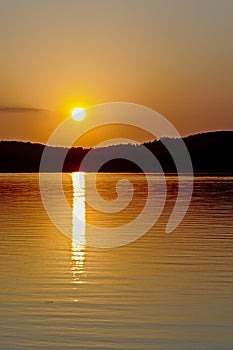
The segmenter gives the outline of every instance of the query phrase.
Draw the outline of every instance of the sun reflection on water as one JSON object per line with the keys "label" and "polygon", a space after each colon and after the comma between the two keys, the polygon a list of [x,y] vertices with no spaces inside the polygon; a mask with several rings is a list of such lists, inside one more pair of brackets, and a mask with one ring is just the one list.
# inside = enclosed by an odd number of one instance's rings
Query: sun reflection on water
{"label": "sun reflection on water", "polygon": [[84,283],[83,277],[85,277],[85,268],[84,268],[86,252],[86,239],[85,235],[86,227],[86,218],[85,195],[85,174],[81,172],[77,172],[72,174],[73,189],[73,215],[72,238],[72,267],[73,283],[78,284]]}
{"label": "sun reflection on water", "polygon": [[84,173],[79,173],[78,172],[72,174],[73,186],[73,225],[72,240],[73,244],[80,246],[85,246],[86,244],[85,231],[86,221],[85,223],[86,218],[85,197],[85,177]]}

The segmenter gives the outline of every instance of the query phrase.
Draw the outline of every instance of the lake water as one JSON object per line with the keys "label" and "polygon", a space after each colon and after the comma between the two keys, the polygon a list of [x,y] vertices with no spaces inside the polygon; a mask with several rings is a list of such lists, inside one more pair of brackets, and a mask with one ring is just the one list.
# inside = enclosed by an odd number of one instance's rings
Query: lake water
{"label": "lake water", "polygon": [[[51,222],[43,206],[39,189],[38,174],[0,174],[1,199],[0,204],[0,282],[0,349],[47,349],[84,349],[183,350],[224,350],[233,348],[233,202],[233,177],[196,177],[192,201],[184,220],[170,236],[164,232],[177,192],[177,178],[172,176],[167,176],[168,194],[165,208],[158,222],[141,238],[127,245],[110,249],[104,249],[85,246],[87,236],[91,234],[85,226],[85,222],[102,227],[120,227],[137,216],[145,203],[146,185],[142,174],[124,174],[134,185],[136,192],[131,204],[121,213],[103,215],[88,206],[85,200],[87,192],[91,196],[91,174],[83,174],[85,189],[77,187],[71,174],[63,174],[64,193],[71,208],[70,215],[64,213],[63,206],[54,190],[54,174],[47,174],[47,190],[52,196],[55,204],[55,214],[63,222],[69,237],[61,233]],[[98,180],[99,191],[104,199],[111,200],[116,197],[115,184],[122,174],[100,174]],[[84,224],[78,224],[74,216],[75,212],[84,217]],[[160,181],[156,175],[150,175],[150,181]]]}

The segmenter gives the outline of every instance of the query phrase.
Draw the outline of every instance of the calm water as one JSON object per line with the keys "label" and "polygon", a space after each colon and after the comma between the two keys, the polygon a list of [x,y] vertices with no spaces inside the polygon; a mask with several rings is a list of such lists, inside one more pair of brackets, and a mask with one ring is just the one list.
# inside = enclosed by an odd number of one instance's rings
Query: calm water
{"label": "calm water", "polygon": [[[64,214],[62,203],[56,199],[54,188],[54,175],[47,174],[48,192],[52,192],[57,216],[64,221],[64,225],[70,234],[70,239],[56,229],[46,214],[41,201],[37,174],[0,174],[1,201],[0,206],[0,279],[1,283],[0,296],[0,349],[139,349],[143,350],[170,349],[174,350],[201,349],[219,350],[232,349],[233,345],[232,321],[233,317],[233,177],[199,177],[195,179],[195,187],[191,205],[185,218],[179,227],[170,235],[165,234],[164,229],[169,217],[176,193],[176,178],[171,176],[167,178],[169,192],[165,209],[159,221],[147,234],[129,245],[112,249],[101,249],[85,247],[86,235],[90,234],[84,225],[78,226],[73,214],[76,210],[88,222],[102,227],[119,226],[136,217],[145,202],[146,186],[143,176],[138,174],[126,175],[133,183],[136,193],[132,203],[120,214],[102,215],[85,204],[86,191],[91,193],[90,175],[85,174],[85,191],[77,186],[70,174],[65,174],[63,178],[64,190],[71,208],[70,215]],[[105,199],[114,199],[116,195],[114,186],[119,176],[115,174],[101,174],[98,181],[99,191]],[[156,181],[155,176],[151,175],[151,181]]]}

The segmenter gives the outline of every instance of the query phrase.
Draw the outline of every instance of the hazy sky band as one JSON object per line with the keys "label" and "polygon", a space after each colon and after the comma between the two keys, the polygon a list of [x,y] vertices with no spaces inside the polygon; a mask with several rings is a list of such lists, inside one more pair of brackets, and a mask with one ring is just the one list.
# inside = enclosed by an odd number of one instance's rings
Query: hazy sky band
{"label": "hazy sky band", "polygon": [[[158,111],[170,120],[182,135],[208,130],[233,129],[232,105],[233,91],[233,2],[210,0],[201,1],[111,0],[85,1],[65,0],[0,0],[0,42],[1,46],[0,65],[1,92],[0,97],[0,106],[25,107],[54,110],[54,113],[40,112],[33,110],[26,114],[20,111],[21,125],[17,125],[18,140],[27,129],[29,140],[43,141],[43,128],[51,129],[69,113],[71,108],[79,105],[88,106],[99,103],[114,101],[124,101],[145,105]],[[16,133],[12,131],[12,118],[4,110],[0,108],[0,137],[9,139],[17,137]],[[30,124],[34,117],[43,126],[35,135]],[[49,125],[45,127],[46,119]]]}

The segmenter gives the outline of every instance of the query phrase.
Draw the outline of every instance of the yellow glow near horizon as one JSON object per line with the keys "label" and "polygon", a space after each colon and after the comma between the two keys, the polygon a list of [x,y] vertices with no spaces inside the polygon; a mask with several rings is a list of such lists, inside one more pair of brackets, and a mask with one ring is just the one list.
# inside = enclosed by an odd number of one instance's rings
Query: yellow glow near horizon
{"label": "yellow glow near horizon", "polygon": [[80,107],[77,107],[73,109],[72,112],[72,116],[74,120],[80,121],[84,119],[85,117],[85,111],[84,109]]}

